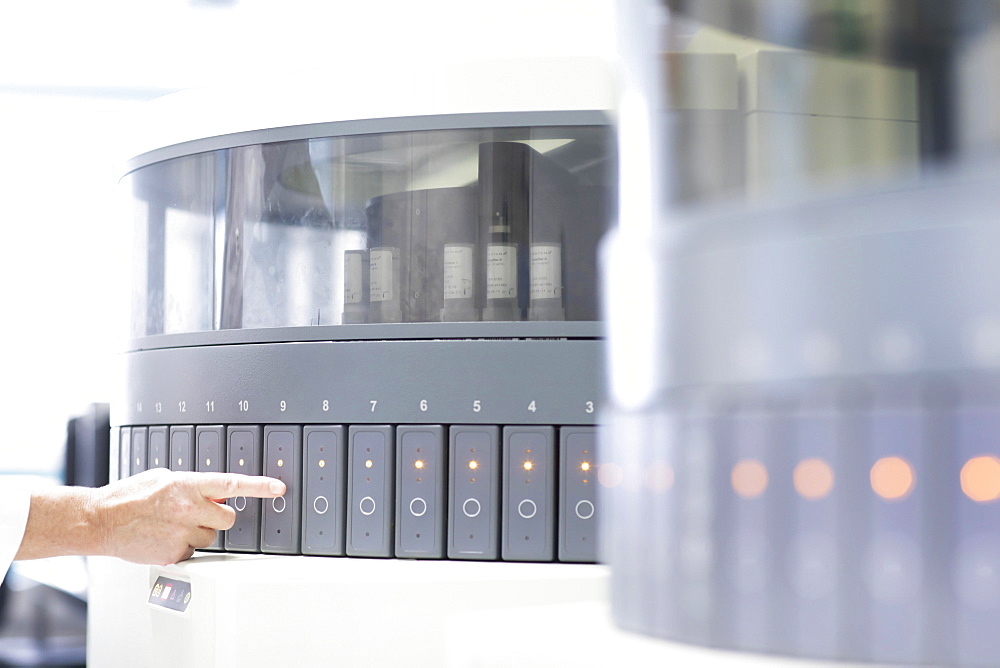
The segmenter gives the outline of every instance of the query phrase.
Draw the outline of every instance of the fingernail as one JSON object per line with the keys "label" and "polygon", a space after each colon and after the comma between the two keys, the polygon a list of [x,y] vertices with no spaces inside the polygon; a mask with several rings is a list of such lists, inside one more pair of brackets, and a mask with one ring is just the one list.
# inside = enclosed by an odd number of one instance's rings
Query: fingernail
{"label": "fingernail", "polygon": [[275,481],[270,483],[270,490],[272,494],[280,495],[285,492],[285,485],[281,482]]}

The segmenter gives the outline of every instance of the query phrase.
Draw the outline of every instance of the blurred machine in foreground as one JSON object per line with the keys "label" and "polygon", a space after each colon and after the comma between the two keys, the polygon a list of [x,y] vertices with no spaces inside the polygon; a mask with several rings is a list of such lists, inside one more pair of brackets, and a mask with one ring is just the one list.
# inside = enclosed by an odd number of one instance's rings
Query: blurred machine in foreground
{"label": "blurred machine in foreground", "polygon": [[[605,257],[612,411],[602,454],[621,469],[621,481],[610,496],[614,611],[625,628],[680,641],[736,650],[871,663],[995,665],[1000,651],[1000,315],[998,109],[1000,18],[995,2],[726,2],[620,2],[627,29],[637,36],[620,128],[622,217]],[[642,162],[652,176],[644,181],[626,177],[629,161]]]}

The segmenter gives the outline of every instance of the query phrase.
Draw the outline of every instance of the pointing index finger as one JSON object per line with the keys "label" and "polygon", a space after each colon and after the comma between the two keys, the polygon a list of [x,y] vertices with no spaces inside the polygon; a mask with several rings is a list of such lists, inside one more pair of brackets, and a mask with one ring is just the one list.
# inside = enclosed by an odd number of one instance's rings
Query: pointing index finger
{"label": "pointing index finger", "polygon": [[260,498],[271,498],[283,495],[287,491],[284,483],[276,479],[262,476],[250,476],[242,474],[228,473],[206,473],[198,475],[197,486],[200,493],[205,497],[211,499],[222,499],[240,496]]}

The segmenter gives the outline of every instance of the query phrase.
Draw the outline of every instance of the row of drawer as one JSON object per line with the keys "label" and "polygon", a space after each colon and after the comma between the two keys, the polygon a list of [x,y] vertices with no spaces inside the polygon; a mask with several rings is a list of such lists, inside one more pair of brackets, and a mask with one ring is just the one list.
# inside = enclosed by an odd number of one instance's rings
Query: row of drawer
{"label": "row of drawer", "polygon": [[238,497],[227,501],[236,511],[236,523],[210,549],[238,552],[408,558],[589,562],[597,561],[596,430],[593,426],[373,425],[278,425],[133,426],[120,428],[120,470],[124,476],[159,466],[181,471],[225,471],[278,478],[288,486],[285,496],[267,500]]}

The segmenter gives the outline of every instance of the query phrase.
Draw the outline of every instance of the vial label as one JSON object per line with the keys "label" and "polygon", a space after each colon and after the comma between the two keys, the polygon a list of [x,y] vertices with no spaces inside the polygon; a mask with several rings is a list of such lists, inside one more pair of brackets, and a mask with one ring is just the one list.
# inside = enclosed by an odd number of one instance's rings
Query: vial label
{"label": "vial label", "polygon": [[393,300],[393,258],[392,249],[371,249],[370,254],[370,301],[375,302],[384,302]]}
{"label": "vial label", "polygon": [[362,251],[346,251],[344,261],[344,300],[345,304],[358,304],[362,303],[363,279],[362,274]]}
{"label": "vial label", "polygon": [[530,263],[530,296],[531,300],[561,298],[562,294],[561,271],[561,247],[557,244],[533,244],[531,248]]}
{"label": "vial label", "polygon": [[517,298],[517,245],[493,243],[487,246],[487,269],[486,273],[487,285],[487,299],[513,298]]}
{"label": "vial label", "polygon": [[474,294],[474,247],[469,244],[446,244],[444,248],[443,265],[444,299],[455,299],[472,298]]}

